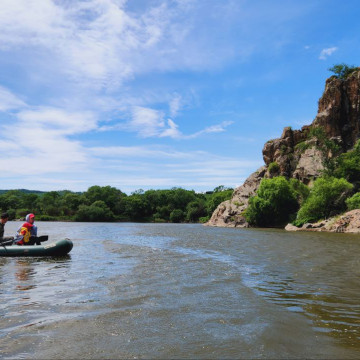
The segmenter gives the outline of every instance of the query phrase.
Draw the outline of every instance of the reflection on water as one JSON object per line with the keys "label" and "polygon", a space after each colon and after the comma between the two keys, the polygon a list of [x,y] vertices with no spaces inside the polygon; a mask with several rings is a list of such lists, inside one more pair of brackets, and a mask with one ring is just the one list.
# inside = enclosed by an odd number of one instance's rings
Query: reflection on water
{"label": "reflection on water", "polygon": [[[357,236],[313,234],[292,234],[276,230],[220,229],[191,225],[147,224],[92,224],[66,223],[56,227],[50,223],[40,223],[39,228],[53,237],[70,237],[74,243],[73,251],[65,258],[0,258],[0,357],[7,358],[272,358],[360,358],[360,263],[357,256],[360,252],[360,243]],[[62,233],[55,233],[55,229],[61,229]]]}

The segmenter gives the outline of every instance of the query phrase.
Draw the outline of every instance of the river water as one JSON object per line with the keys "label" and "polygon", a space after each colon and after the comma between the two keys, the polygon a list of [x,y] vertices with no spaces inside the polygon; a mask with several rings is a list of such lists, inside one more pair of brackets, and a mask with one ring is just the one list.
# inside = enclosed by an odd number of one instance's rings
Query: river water
{"label": "river water", "polygon": [[[148,359],[201,358],[281,359],[302,358],[335,359],[360,358],[360,235],[313,233],[290,233],[279,230],[211,228],[200,225],[176,224],[96,223],[62,223],[38,222],[39,234],[49,234],[51,239],[71,238],[75,246],[69,256],[61,258],[0,258],[0,357],[6,359],[105,359],[144,358]],[[5,234],[10,235],[21,223],[7,222]]]}

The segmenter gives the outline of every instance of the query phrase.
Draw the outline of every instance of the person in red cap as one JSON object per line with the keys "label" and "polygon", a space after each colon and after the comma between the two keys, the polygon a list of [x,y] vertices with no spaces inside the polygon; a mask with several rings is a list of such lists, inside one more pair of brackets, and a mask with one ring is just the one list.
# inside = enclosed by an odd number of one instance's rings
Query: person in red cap
{"label": "person in red cap", "polygon": [[41,243],[37,243],[35,239],[37,238],[37,227],[34,223],[35,219],[35,215],[31,213],[27,215],[26,214],[25,221],[26,221],[17,231],[15,235],[15,244],[20,245],[35,245],[35,241],[39,246],[40,244]]}

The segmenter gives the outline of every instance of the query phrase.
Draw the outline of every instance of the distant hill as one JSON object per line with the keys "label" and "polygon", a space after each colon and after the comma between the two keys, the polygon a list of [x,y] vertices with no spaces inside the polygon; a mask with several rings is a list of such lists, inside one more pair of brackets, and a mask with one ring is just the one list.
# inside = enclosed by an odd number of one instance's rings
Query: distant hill
{"label": "distant hill", "polygon": [[0,190],[0,195],[5,193],[9,191],[15,191],[13,190],[19,191],[25,193],[42,194],[46,192],[42,191],[34,190],[22,189],[13,189],[9,190]]}
{"label": "distant hill", "polygon": [[[32,190],[24,189],[13,189],[9,190],[0,190],[0,195],[4,194],[9,191],[19,191],[23,193],[31,194],[35,194],[40,195],[47,193],[47,191]],[[61,190],[59,191],[55,191],[57,192],[61,195],[67,190]],[[80,194],[83,192],[75,192],[74,193]]]}

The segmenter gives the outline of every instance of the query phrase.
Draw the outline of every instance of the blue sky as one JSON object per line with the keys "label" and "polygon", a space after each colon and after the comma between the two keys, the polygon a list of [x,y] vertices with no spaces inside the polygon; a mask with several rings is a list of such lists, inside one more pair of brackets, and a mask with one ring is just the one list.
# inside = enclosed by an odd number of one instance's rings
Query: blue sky
{"label": "blue sky", "polygon": [[138,189],[165,189],[176,187],[199,191],[211,190],[220,185],[235,187],[241,185],[250,174],[263,164],[262,149],[266,141],[280,136],[285,125],[297,129],[312,122],[317,112],[317,102],[322,94],[329,67],[342,62],[359,66],[360,40],[359,4],[354,0],[127,0],[1,0],[0,22],[0,145],[1,189],[63,190],[84,191],[92,185],[113,186],[129,194]]}

